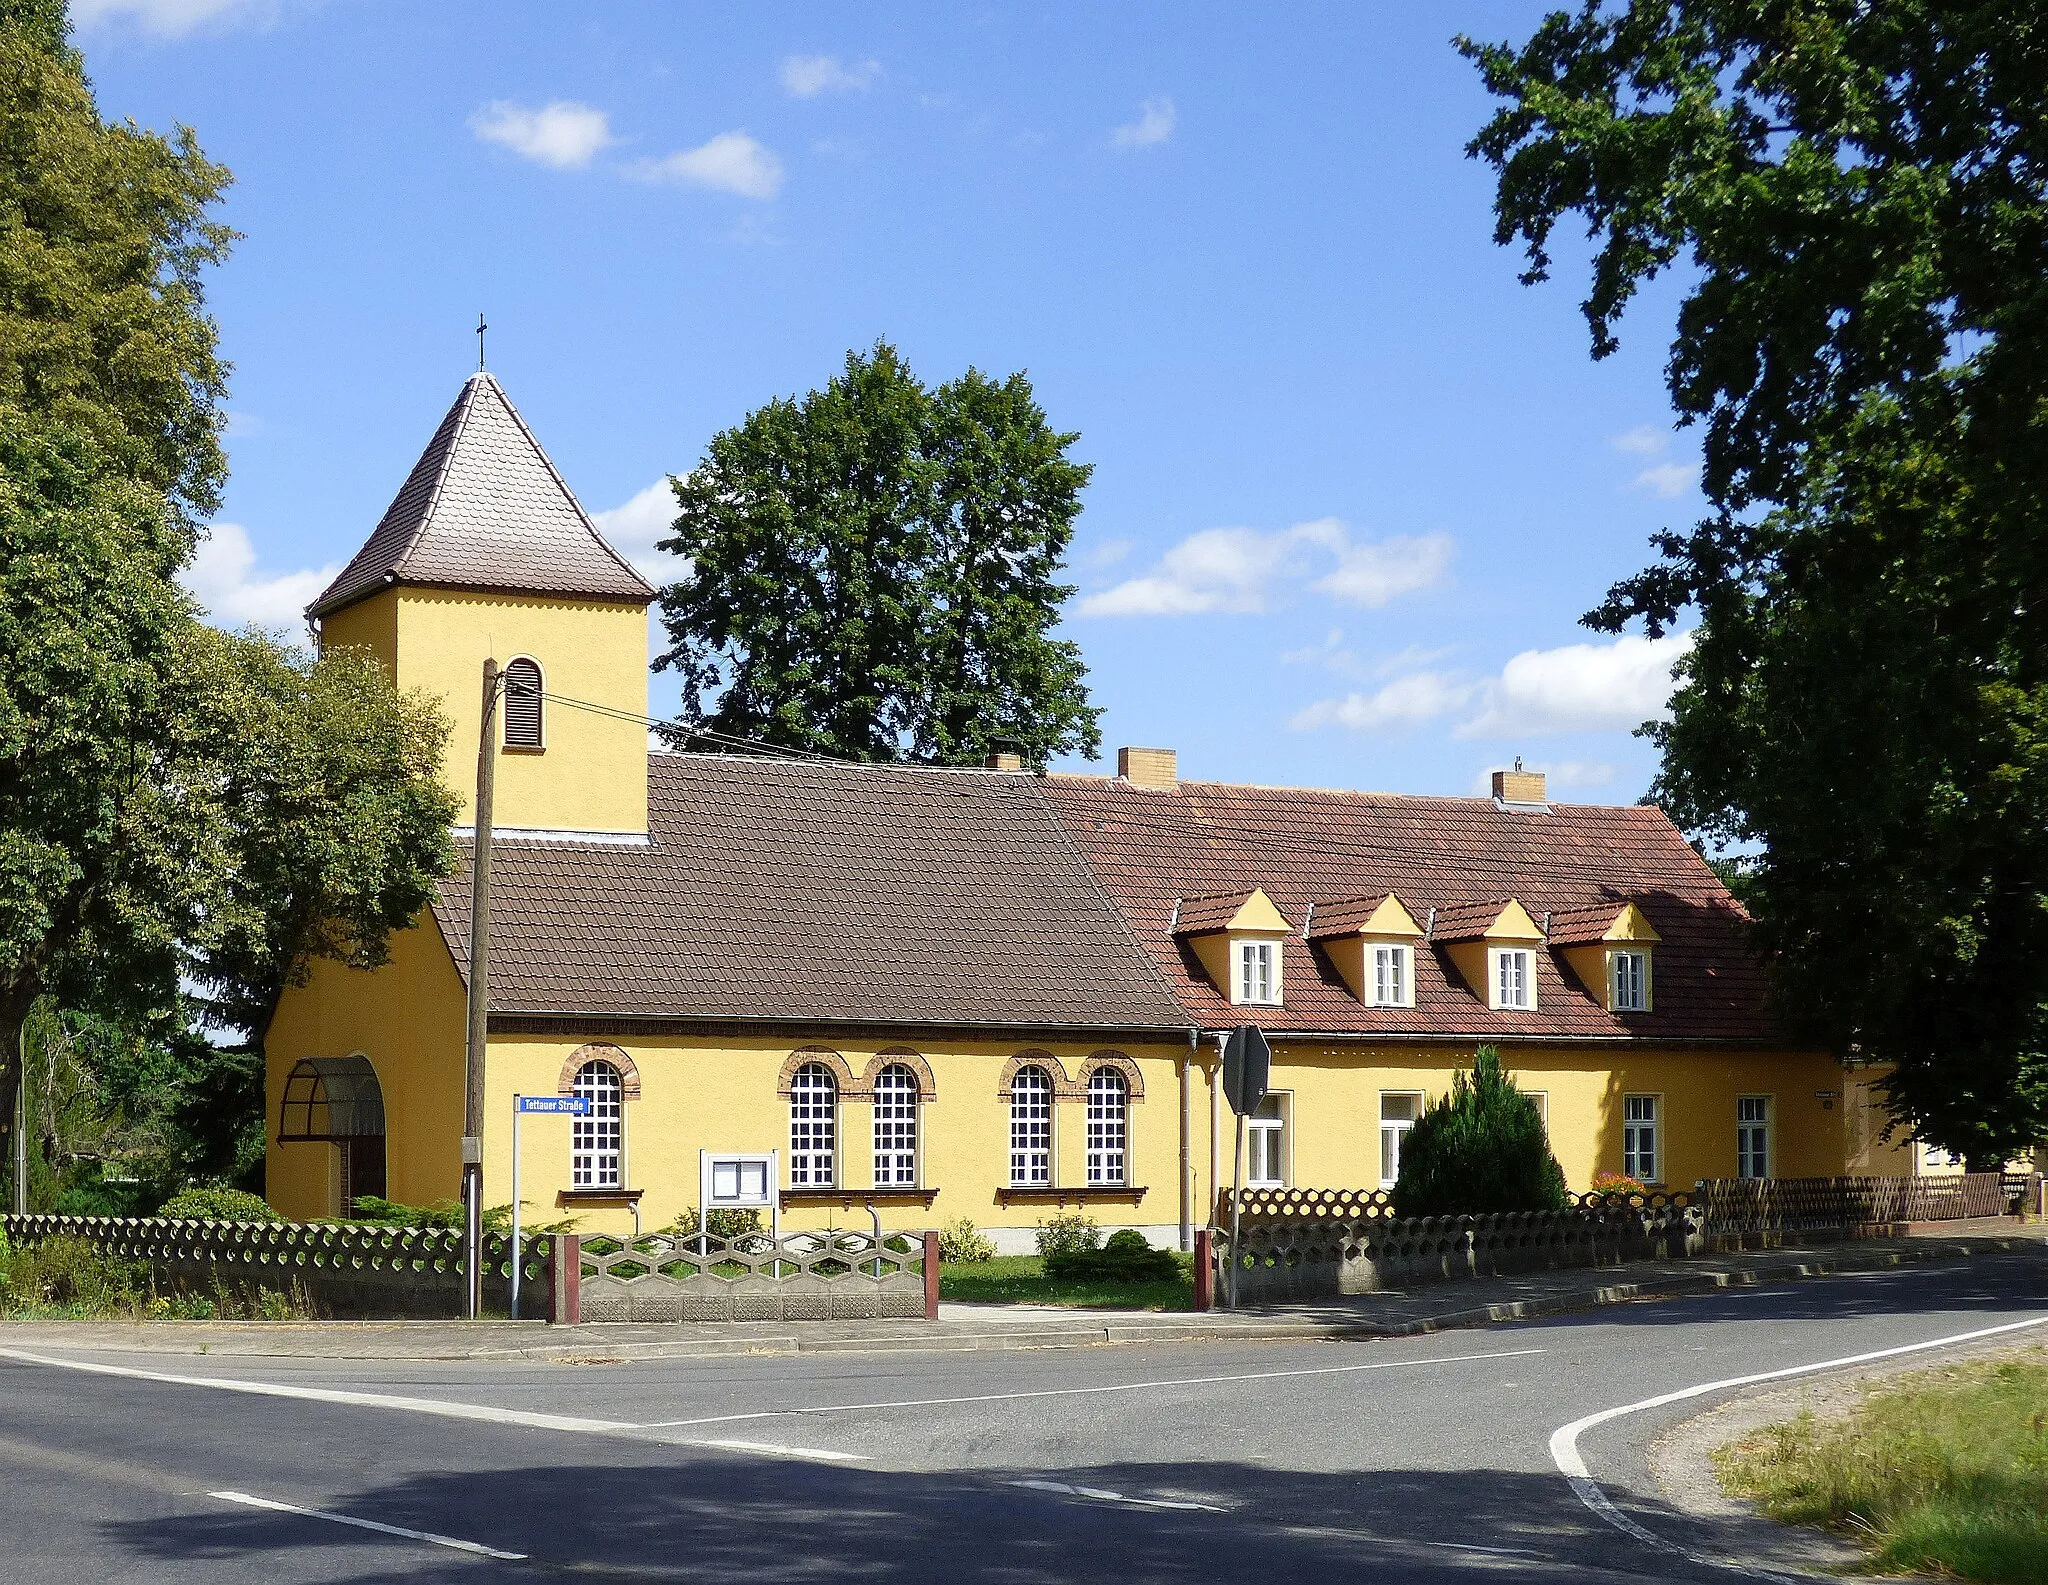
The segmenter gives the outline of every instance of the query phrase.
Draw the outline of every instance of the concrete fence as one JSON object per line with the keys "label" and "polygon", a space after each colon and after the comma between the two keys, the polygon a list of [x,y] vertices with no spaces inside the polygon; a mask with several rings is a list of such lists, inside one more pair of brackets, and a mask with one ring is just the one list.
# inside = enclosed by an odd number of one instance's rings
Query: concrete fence
{"label": "concrete fence", "polygon": [[938,1233],[884,1235],[882,1239],[856,1232],[785,1232],[778,1238],[759,1232],[726,1239],[703,1234],[657,1233],[634,1238],[584,1237],[574,1255],[579,1285],[569,1304],[582,1321],[722,1321],[911,1318],[936,1319],[939,1269]]}

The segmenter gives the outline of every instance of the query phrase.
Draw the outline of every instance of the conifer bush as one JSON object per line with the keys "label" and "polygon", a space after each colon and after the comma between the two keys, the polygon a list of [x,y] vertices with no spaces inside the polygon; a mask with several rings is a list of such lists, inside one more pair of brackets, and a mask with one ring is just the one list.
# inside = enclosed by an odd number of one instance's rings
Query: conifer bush
{"label": "conifer bush", "polygon": [[1393,1205],[1397,1217],[1417,1217],[1562,1210],[1567,1203],[1564,1175],[1549,1149],[1546,1129],[1533,1101],[1519,1092],[1507,1077],[1497,1048],[1486,1044],[1476,1049],[1472,1074],[1457,1073],[1452,1091],[1423,1112],[1403,1142]]}

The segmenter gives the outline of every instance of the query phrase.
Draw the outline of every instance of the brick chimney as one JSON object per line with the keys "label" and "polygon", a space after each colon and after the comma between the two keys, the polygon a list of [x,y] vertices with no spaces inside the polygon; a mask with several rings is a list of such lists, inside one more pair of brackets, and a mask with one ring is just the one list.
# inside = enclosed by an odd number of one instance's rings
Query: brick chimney
{"label": "brick chimney", "polygon": [[1135,787],[1161,791],[1174,791],[1177,787],[1177,752],[1172,749],[1136,747],[1121,747],[1118,751],[1118,775]]}
{"label": "brick chimney", "polygon": [[1512,770],[1497,770],[1492,773],[1491,782],[1492,795],[1495,800],[1510,805],[1547,806],[1546,773],[1525,771],[1518,756]]}
{"label": "brick chimney", "polygon": [[996,752],[988,755],[983,763],[986,769],[1005,772],[1021,772],[1024,768],[1022,755],[1012,752]]}

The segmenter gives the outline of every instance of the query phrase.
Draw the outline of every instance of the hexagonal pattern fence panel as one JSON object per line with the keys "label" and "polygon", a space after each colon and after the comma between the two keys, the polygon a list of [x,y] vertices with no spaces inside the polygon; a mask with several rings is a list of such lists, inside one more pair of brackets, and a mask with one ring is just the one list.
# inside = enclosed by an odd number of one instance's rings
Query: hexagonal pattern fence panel
{"label": "hexagonal pattern fence panel", "polygon": [[924,1247],[918,1235],[887,1234],[878,1242],[871,1234],[829,1231],[746,1234],[731,1238],[669,1232],[630,1237],[586,1236],[581,1243],[580,1317],[584,1321],[718,1321],[921,1318],[925,1315]]}

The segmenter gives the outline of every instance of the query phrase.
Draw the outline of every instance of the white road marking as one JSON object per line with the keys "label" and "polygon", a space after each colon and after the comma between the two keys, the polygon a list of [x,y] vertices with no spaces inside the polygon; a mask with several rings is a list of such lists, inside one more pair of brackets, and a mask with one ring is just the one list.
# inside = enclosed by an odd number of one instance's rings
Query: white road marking
{"label": "white road marking", "polygon": [[496,1549],[476,1542],[277,1501],[234,1491],[216,1491],[207,1494],[215,1499],[263,1510],[281,1512],[422,1542],[494,1559],[511,1561],[526,1560],[529,1555]]}
{"label": "white road marking", "polygon": [[633,1423],[556,1415],[439,1400],[235,1379],[184,1375],[56,1357],[0,1347],[0,1356],[28,1363],[116,1377],[331,1404],[391,1409],[450,1418],[583,1433],[628,1433],[638,1429]]}
{"label": "white road marking", "polygon": [[788,1458],[834,1462],[867,1461],[868,1455],[853,1453],[738,1440],[706,1440],[672,1445],[744,1452]]}
{"label": "white road marking", "polygon": [[1530,1549],[1495,1547],[1474,1544],[1433,1541],[1426,1541],[1419,1544],[1427,1547],[1505,1556],[1540,1557],[1545,1556],[1540,1552]]}
{"label": "white road marking", "polygon": [[1579,1435],[1595,1426],[1639,1412],[1727,1390],[1891,1358],[2047,1325],[2046,1315],[1921,1342],[1706,1383],[1598,1412],[1558,1428],[1550,1437],[1549,1450],[1554,1463],[1581,1502],[1607,1524],[1654,1548],[1705,1566],[1731,1570],[1787,1585],[1807,1585],[1812,1577],[1785,1575],[1696,1552],[1653,1532],[1618,1510],[1590,1474],[1578,1447]]}
{"label": "white road marking", "polygon": [[1011,1486],[1065,1495],[1077,1496],[1129,1506],[1176,1511],[1196,1511],[1222,1513],[1229,1510],[1218,1506],[1188,1501],[1127,1496],[1116,1492],[1046,1479],[1023,1479],[1006,1482]]}
{"label": "white road marking", "polygon": [[1169,1387],[1222,1384],[1373,1371],[1522,1357],[1547,1352],[1532,1348],[1475,1354],[1226,1375],[1198,1378],[1179,1378],[1057,1389],[1045,1389],[924,1399],[801,1406],[641,1424],[640,1429],[668,1429],[766,1419],[788,1415],[827,1414],[867,1410],[959,1405],[1126,1392]]}

